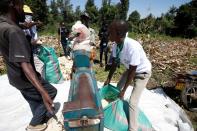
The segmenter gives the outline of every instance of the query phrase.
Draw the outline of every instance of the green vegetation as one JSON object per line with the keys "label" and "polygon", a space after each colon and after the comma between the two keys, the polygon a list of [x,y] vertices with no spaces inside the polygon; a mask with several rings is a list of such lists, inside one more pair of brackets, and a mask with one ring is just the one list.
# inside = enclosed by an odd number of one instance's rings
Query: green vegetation
{"label": "green vegetation", "polygon": [[58,25],[57,24],[55,25],[51,24],[47,24],[42,31],[39,32],[39,35],[42,36],[48,36],[56,34],[57,36]]}
{"label": "green vegetation", "polygon": [[[129,5],[129,0],[122,0],[116,3],[112,3],[111,0],[103,0],[100,8],[96,7],[94,0],[87,0],[85,5],[85,9],[84,11],[88,12],[91,18],[91,26],[98,30],[103,22],[109,24],[112,20],[117,19],[122,19],[127,21],[129,25],[130,32],[138,34],[145,34],[156,35],[170,36],[177,37],[175,36],[186,38],[193,38],[197,36],[197,18],[196,20],[197,12],[197,4],[195,1],[191,1],[177,8],[173,6],[165,13],[164,13],[159,17],[155,17],[151,14],[144,18],[141,18],[139,12],[135,10],[129,14],[128,13]],[[81,7],[79,6],[74,10],[72,4],[70,4],[70,0],[51,0],[51,2],[47,7],[46,0],[41,1],[39,0],[26,0],[25,3],[31,7],[34,13],[34,20],[40,20],[44,23],[44,27],[39,30],[44,30],[43,33],[48,32],[49,35],[55,33],[58,26],[60,22],[64,21],[69,28],[73,25],[73,23],[80,19],[80,15],[82,14]],[[127,15],[129,16],[126,20]]]}
{"label": "green vegetation", "polygon": [[178,37],[174,37],[162,34],[157,34],[153,33],[149,34],[141,34],[133,32],[129,32],[129,37],[130,37],[134,39],[140,39],[138,38],[144,39],[148,37],[148,35],[150,39],[151,37],[151,40],[163,41],[168,42],[175,41],[184,40],[185,38],[180,37],[176,36]]}
{"label": "green vegetation", "polygon": [[[96,79],[101,82],[104,82],[106,79],[108,75],[109,71],[105,71],[105,68],[104,67],[100,67],[100,65],[98,64],[96,64],[92,67],[94,67],[93,70],[95,71]],[[117,82],[120,78],[121,74],[123,73],[125,69],[124,66],[121,65],[119,69],[118,67],[117,69],[113,76],[112,81]]]}

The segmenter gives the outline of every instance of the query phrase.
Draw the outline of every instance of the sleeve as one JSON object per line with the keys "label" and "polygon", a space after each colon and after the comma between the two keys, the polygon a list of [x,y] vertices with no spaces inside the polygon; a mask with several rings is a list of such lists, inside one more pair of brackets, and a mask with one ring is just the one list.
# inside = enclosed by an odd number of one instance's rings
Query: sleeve
{"label": "sleeve", "polygon": [[31,53],[30,42],[29,44],[25,36],[23,31],[19,28],[17,28],[15,27],[10,30],[8,36],[9,34],[9,61],[12,62],[30,62]]}
{"label": "sleeve", "polygon": [[129,65],[136,66],[140,64],[140,51],[137,49],[133,49],[135,50],[130,51],[129,55],[130,53],[130,61]]}

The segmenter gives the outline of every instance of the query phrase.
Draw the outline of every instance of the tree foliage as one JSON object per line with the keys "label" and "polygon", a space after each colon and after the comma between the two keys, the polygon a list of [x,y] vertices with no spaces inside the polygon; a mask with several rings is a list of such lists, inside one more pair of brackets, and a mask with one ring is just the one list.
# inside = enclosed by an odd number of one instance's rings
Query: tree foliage
{"label": "tree foliage", "polygon": [[121,0],[116,3],[111,3],[111,0],[102,0],[102,4],[100,8],[97,7],[94,0],[87,0],[85,6],[85,10],[82,11],[78,5],[74,10],[72,4],[70,4],[70,0],[50,0],[49,6],[46,5],[46,0],[25,0],[25,4],[29,5],[34,13],[34,20],[40,20],[45,23],[52,25],[56,25],[63,20],[67,25],[71,26],[75,21],[79,20],[81,15],[83,11],[86,11],[89,15],[91,19],[92,24],[94,24],[94,27],[99,27],[103,23],[109,24],[112,20],[116,19],[120,19],[127,20],[129,25],[130,32],[141,33],[152,33],[168,35],[174,36],[178,36],[191,38],[197,36],[197,1],[191,1],[187,3],[182,5],[178,8],[173,6],[165,13],[164,13],[159,17],[155,17],[151,14],[144,18],[140,18],[140,14],[137,10],[132,12],[128,15],[129,3],[129,0]]}
{"label": "tree foliage", "polygon": [[25,3],[26,4],[31,7],[32,10],[34,14],[33,15],[33,16],[35,20],[39,20],[45,23],[47,23],[47,19],[46,19],[48,15],[48,8],[46,4],[46,0],[26,0]]}
{"label": "tree foliage", "polygon": [[56,0],[52,0],[50,6],[50,15],[51,13],[50,17],[54,18],[52,19],[57,19],[59,13],[58,10],[58,6],[56,2],[54,1]]}
{"label": "tree foliage", "polygon": [[155,19],[152,14],[149,14],[147,17],[141,20],[140,19],[138,30],[139,28],[139,33],[146,33],[144,34],[150,33],[154,31],[154,27]]}
{"label": "tree foliage", "polygon": [[139,31],[138,30],[138,26],[140,21],[140,13],[139,15],[138,11],[134,10],[136,11],[134,11],[129,15],[128,22],[130,31],[135,32]]}
{"label": "tree foliage", "polygon": [[118,12],[119,18],[119,19],[126,20],[127,19],[127,15],[129,8],[129,0],[120,0],[120,1],[117,5]]}
{"label": "tree foliage", "polygon": [[179,34],[177,35],[180,35],[184,37],[192,37],[197,36],[197,2],[193,1],[190,2],[190,3],[180,6],[181,7],[177,10],[177,14],[174,20],[174,21],[177,31],[175,32]]}
{"label": "tree foliage", "polygon": [[118,11],[115,5],[111,5],[111,0],[103,0],[102,6],[99,11],[100,16],[99,23],[102,24],[103,22],[109,24],[112,20],[117,18],[118,16],[117,17]]}
{"label": "tree foliage", "polygon": [[63,20],[67,23],[73,23],[74,21],[75,16],[74,18],[73,6],[74,5],[70,4],[70,0],[64,0],[62,12],[63,11],[62,13],[63,15]]}
{"label": "tree foliage", "polygon": [[75,10],[75,20],[79,20],[82,13],[82,12],[80,8],[80,6],[77,6]]}
{"label": "tree foliage", "polygon": [[139,16],[137,12],[135,11],[130,14],[128,20],[130,31],[140,33],[151,33],[164,34],[172,36],[178,36],[190,38],[195,37],[197,36],[197,2],[193,1],[190,2],[185,4],[181,6],[177,9],[176,7],[172,6],[166,13],[161,15],[161,17],[154,18],[151,14],[145,18],[139,20]]}
{"label": "tree foliage", "polygon": [[94,0],[87,0],[87,2],[85,6],[85,10],[89,15],[91,19],[92,24],[93,23],[97,23],[98,21],[99,16],[98,18],[99,13],[97,8],[94,3]]}

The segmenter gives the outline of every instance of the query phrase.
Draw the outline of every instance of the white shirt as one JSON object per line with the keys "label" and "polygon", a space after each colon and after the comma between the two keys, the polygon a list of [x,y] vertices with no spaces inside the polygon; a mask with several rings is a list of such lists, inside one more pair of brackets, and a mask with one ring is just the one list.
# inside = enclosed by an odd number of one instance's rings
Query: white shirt
{"label": "white shirt", "polygon": [[[128,69],[129,69],[129,65],[136,66],[137,66],[136,73],[149,72],[151,72],[151,68],[152,68],[151,64],[146,55],[143,49],[143,48],[140,43],[128,37],[126,37],[124,41],[124,43],[122,51],[120,53],[120,62]],[[114,44],[112,50],[113,51],[112,53],[113,57],[116,57],[116,52],[117,44]]]}

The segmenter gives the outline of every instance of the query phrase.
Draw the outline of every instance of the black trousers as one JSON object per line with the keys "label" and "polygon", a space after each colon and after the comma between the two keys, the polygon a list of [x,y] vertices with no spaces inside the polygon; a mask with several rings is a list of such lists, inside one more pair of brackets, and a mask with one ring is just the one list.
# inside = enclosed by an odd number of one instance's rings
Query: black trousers
{"label": "black trousers", "polygon": [[[47,114],[49,114],[43,102],[42,96],[40,94],[34,86],[32,85],[33,86],[25,89],[20,90],[23,96],[29,104],[33,115],[33,117],[30,122],[30,125],[34,125],[33,126],[47,122],[50,117],[51,116]],[[56,88],[52,86],[52,85],[47,82],[43,80],[41,82],[43,86],[48,93],[49,95],[52,99],[52,101],[55,97],[57,93],[57,92]]]}
{"label": "black trousers", "polygon": [[[100,63],[102,63],[103,54],[104,52],[105,64],[106,66],[108,59],[108,49],[107,42],[104,42],[100,44]],[[104,46],[101,44],[105,43],[107,45]]]}

